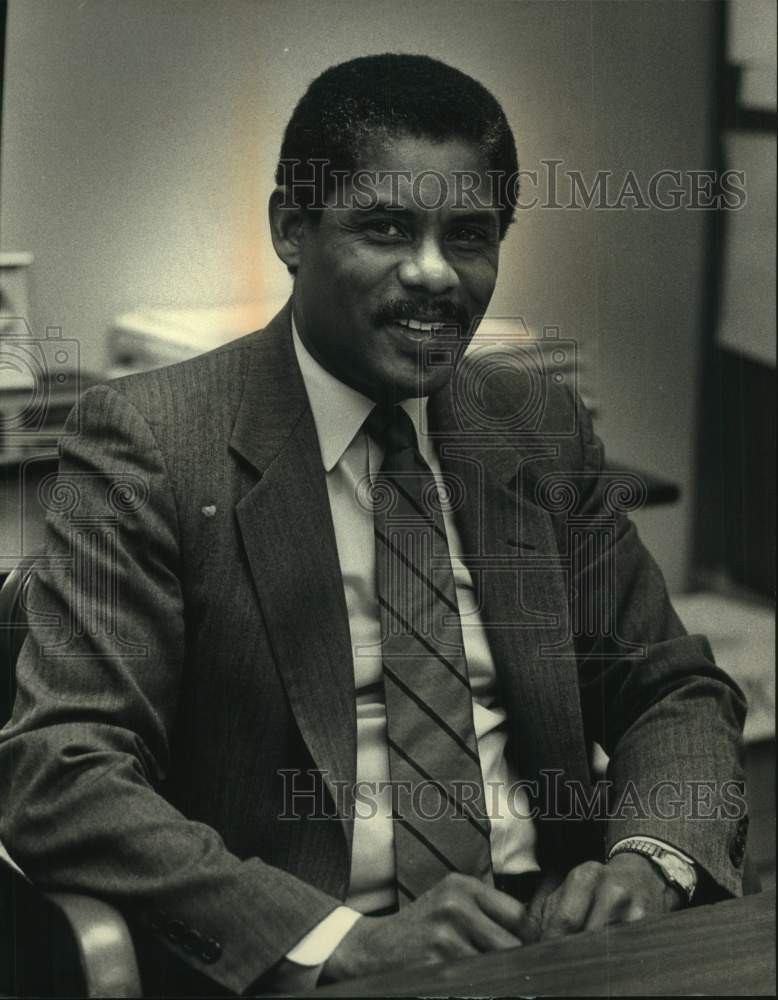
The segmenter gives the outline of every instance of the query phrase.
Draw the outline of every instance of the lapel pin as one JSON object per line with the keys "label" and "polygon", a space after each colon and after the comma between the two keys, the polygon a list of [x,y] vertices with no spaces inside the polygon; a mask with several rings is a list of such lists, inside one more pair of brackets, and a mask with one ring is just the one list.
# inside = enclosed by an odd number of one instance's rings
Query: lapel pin
{"label": "lapel pin", "polygon": [[202,512],[206,517],[211,518],[215,516],[216,512],[216,506],[211,504],[201,507]]}

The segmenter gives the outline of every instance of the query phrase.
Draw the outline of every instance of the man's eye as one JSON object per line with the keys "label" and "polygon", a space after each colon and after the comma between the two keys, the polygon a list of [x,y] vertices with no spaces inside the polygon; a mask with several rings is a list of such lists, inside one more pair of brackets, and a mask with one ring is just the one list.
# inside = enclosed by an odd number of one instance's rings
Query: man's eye
{"label": "man's eye", "polygon": [[452,232],[451,237],[455,242],[466,244],[475,244],[485,242],[487,238],[485,234],[481,230],[468,227],[460,227]]}
{"label": "man's eye", "polygon": [[404,232],[397,223],[391,220],[373,220],[367,225],[366,229],[370,232],[381,236],[393,238],[403,236]]}

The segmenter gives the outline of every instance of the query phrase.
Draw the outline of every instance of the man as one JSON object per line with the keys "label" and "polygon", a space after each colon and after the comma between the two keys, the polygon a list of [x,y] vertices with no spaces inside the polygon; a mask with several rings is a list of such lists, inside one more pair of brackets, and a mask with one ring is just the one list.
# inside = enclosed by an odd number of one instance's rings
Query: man
{"label": "man", "polygon": [[[225,990],[296,989],[390,967],[455,958],[629,920],[741,891],[743,832],[739,739],[745,708],[739,689],[713,665],[706,641],[685,634],[669,603],[660,574],[623,514],[586,412],[568,390],[503,350],[463,355],[494,290],[501,241],[514,215],[517,169],[514,140],[499,104],[479,83],[438,61],[385,54],[330,68],[310,86],[287,127],[269,212],[274,248],[295,279],[291,301],[266,329],[196,360],[89,390],[62,443],[59,492],[52,494],[48,548],[30,596],[30,634],[19,661],[17,705],[0,747],[3,804],[0,837],[27,874],[42,885],[103,896],[124,910],[137,932]],[[594,739],[610,754],[606,812],[593,808],[589,748]],[[707,787],[706,809],[686,793]]]}

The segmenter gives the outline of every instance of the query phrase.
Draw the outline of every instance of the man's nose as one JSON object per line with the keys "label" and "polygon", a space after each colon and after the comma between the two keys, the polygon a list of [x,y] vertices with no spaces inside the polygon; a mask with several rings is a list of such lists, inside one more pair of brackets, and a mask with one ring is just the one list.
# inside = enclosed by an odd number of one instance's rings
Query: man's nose
{"label": "man's nose", "polygon": [[432,294],[441,294],[458,286],[459,282],[458,274],[443,254],[437,240],[431,237],[413,249],[402,261],[398,274],[400,280],[406,287],[422,289]]}

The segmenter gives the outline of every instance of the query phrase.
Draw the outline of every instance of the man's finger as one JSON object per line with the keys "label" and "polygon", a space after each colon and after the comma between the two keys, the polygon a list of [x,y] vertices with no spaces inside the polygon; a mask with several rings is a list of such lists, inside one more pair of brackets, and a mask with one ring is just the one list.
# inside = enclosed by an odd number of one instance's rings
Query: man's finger
{"label": "man's finger", "polygon": [[512,896],[479,881],[474,881],[472,888],[473,898],[476,904],[485,915],[516,938],[521,938],[521,929],[526,918],[526,907]]}
{"label": "man's finger", "polygon": [[558,874],[547,874],[542,878],[541,882],[527,907],[525,916],[520,927],[520,936],[525,944],[540,941],[543,927],[543,913],[547,900],[561,884],[563,880]]}
{"label": "man's finger", "polygon": [[458,926],[450,922],[443,921],[436,924],[428,930],[431,945],[438,960],[450,960],[477,954],[482,950],[471,938],[467,928]]}
{"label": "man's finger", "polygon": [[478,950],[484,952],[520,946],[522,942],[515,931],[524,915],[524,908],[521,903],[476,879],[466,878],[448,886],[439,901],[437,918],[441,927],[449,927],[461,934]]}
{"label": "man's finger", "polygon": [[641,902],[634,899],[630,904],[624,917],[624,922],[626,923],[639,921],[645,919],[648,915],[649,912],[647,907]]}
{"label": "man's finger", "polygon": [[560,888],[548,897],[543,911],[541,940],[556,938],[579,931],[583,928],[594,901],[595,891],[604,870],[603,866],[593,862],[581,865],[571,871]]}
{"label": "man's finger", "polygon": [[600,881],[595,891],[593,903],[586,920],[583,929],[588,930],[599,929],[607,925],[624,922],[633,902],[633,896],[631,892],[621,885],[606,878]]}
{"label": "man's finger", "polygon": [[482,911],[476,907],[472,918],[467,927],[466,933],[473,944],[479,951],[484,952],[520,947],[523,943],[521,939],[490,918]]}

